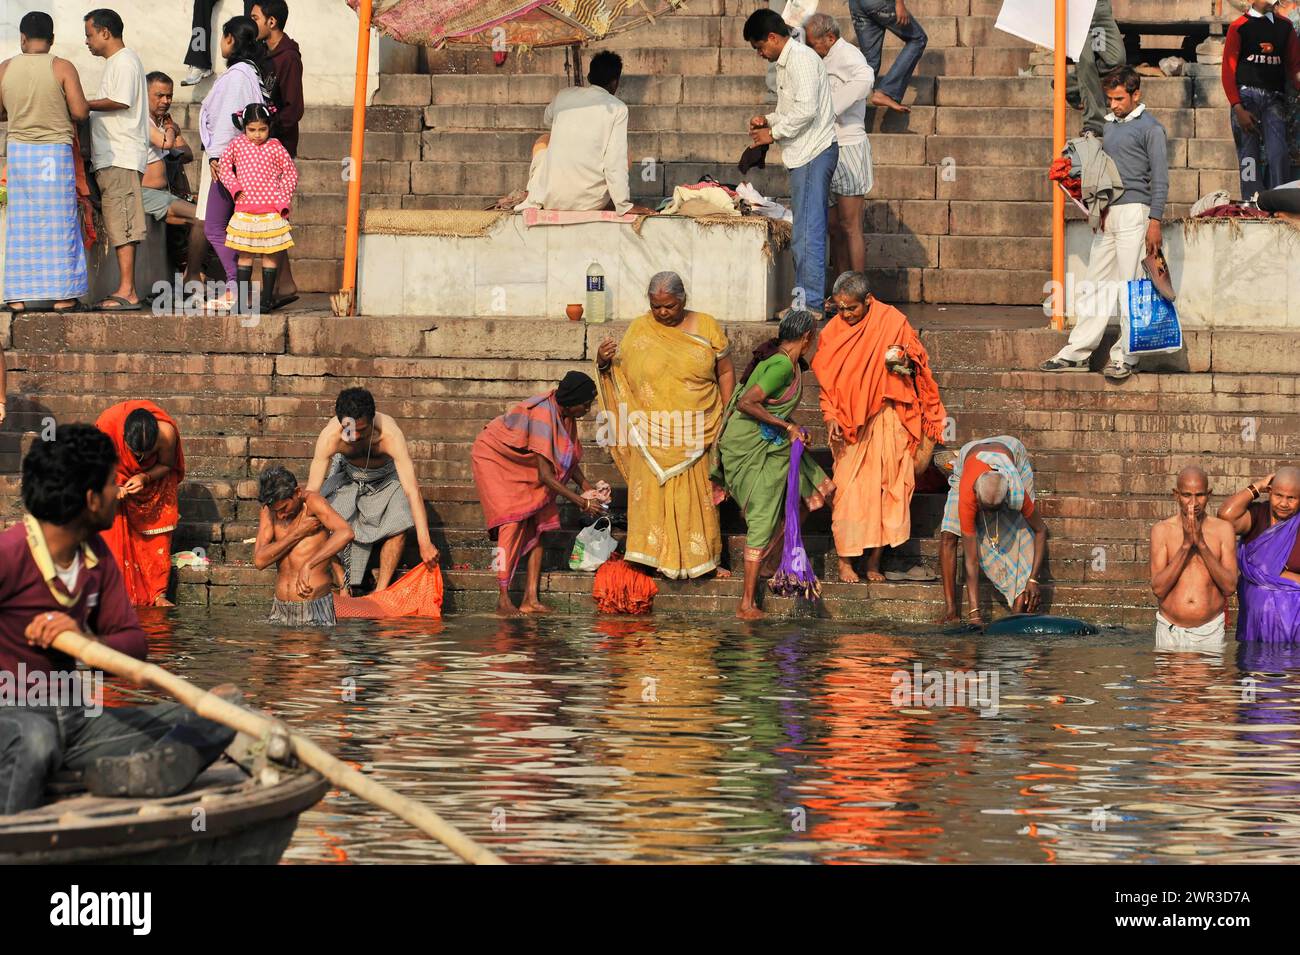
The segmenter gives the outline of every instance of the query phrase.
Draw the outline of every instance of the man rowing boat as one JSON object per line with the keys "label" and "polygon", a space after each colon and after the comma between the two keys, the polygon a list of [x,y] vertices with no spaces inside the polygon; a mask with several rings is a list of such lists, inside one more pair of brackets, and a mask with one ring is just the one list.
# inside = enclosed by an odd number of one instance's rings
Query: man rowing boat
{"label": "man rowing boat", "polygon": [[[92,679],[93,674],[76,672],[74,660],[50,648],[55,638],[66,630],[82,633],[138,660],[147,657],[146,637],[130,601],[121,571],[100,534],[112,526],[118,509],[117,458],[111,439],[90,424],[60,425],[56,440],[35,442],[23,461],[21,491],[25,514],[22,521],[0,534],[0,678],[17,690],[0,707],[0,814],[13,814],[41,804],[48,777],[58,770],[80,771],[87,787],[94,795],[160,797],[180,792],[217,758],[234,737],[234,731],[199,716],[180,703],[92,709],[83,692],[82,699],[27,699],[35,676],[51,687],[58,677]],[[228,684],[213,692],[233,701],[241,694]]]}

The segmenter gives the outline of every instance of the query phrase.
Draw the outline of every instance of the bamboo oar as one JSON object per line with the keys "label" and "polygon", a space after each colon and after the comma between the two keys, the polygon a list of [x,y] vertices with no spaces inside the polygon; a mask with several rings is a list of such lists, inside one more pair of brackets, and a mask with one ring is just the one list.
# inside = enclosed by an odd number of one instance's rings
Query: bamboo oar
{"label": "bamboo oar", "polygon": [[[81,661],[90,667],[123,676],[142,686],[151,686],[176,698],[201,716],[259,739],[276,726],[267,718],[222,699],[155,665],[135,659],[74,631],[64,631],[53,640],[54,648]],[[298,759],[337,786],[393,813],[440,842],[466,862],[478,864],[505,864],[497,855],[469,838],[428,808],[399,794],[348,766],[299,733],[289,732],[289,738]]]}

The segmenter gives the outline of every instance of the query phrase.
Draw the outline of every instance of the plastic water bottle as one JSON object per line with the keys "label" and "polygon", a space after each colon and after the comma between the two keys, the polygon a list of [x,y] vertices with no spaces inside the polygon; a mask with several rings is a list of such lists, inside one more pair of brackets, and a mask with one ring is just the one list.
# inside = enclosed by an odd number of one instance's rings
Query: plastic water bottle
{"label": "plastic water bottle", "polygon": [[585,315],[587,323],[603,323],[607,321],[608,306],[604,272],[598,261],[593,261],[586,272],[586,302]]}

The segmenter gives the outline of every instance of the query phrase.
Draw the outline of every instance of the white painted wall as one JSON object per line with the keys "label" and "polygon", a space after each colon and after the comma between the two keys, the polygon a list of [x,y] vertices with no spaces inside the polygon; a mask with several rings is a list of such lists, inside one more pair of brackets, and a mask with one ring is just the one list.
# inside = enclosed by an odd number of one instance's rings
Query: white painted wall
{"label": "white painted wall", "polygon": [[[0,60],[19,53],[18,23],[26,12],[38,9],[50,14],[55,20],[55,53],[74,62],[88,95],[93,98],[103,72],[103,60],[92,56],[84,45],[83,16],[97,6],[111,7],[124,18],[124,42],[140,56],[146,70],[164,70],[177,81],[176,98],[178,102],[200,101],[214,82],[210,77],[196,87],[183,87],[178,84],[188,70],[182,62],[189,42],[193,9],[190,0],[0,0]],[[286,32],[300,44],[304,65],[304,92],[307,106],[351,105],[354,90],[357,17],[344,0],[289,0],[290,13]],[[378,86],[378,73],[382,52],[377,33],[373,32],[369,66],[368,101]],[[243,0],[221,0],[213,16],[214,32],[229,17],[243,13]],[[213,61],[218,72],[224,68],[218,52]]]}

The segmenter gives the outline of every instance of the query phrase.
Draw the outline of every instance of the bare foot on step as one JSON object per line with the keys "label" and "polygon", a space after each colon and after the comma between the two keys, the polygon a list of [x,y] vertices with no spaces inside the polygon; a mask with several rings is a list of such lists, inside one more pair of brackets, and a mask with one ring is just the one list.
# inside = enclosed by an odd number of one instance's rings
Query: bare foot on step
{"label": "bare foot on step", "polygon": [[872,106],[884,108],[894,111],[904,113],[910,113],[910,107],[904,105],[881,91],[877,90],[871,95],[870,102]]}
{"label": "bare foot on step", "polygon": [[841,582],[850,583],[859,583],[861,580],[853,566],[852,559],[839,558],[838,565],[838,577]]}
{"label": "bare foot on step", "polygon": [[553,609],[537,601],[529,601],[525,600],[520,606],[519,611],[524,614],[541,615],[552,613]]}

